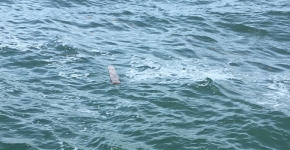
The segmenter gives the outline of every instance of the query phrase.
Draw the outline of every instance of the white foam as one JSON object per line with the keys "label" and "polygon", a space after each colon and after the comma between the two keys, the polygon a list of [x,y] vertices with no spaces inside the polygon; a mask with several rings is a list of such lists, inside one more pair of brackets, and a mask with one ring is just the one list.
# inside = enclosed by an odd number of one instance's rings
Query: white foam
{"label": "white foam", "polygon": [[[163,83],[167,84],[174,83],[181,83],[196,82],[208,78],[212,79],[215,82],[224,81],[228,84],[231,84],[230,79],[240,80],[244,82],[244,85],[240,85],[238,88],[233,86],[233,90],[237,90],[241,94],[243,94],[246,101],[277,110],[288,110],[289,113],[290,99],[290,80],[289,78],[290,74],[285,71],[287,73],[273,74],[267,74],[260,72],[246,72],[241,74],[239,70],[235,71],[230,69],[225,66],[216,66],[208,65],[204,62],[194,61],[190,59],[168,60],[154,59],[143,57],[137,56],[133,56],[130,62],[131,68],[127,70],[125,74],[128,78],[129,82]],[[249,87],[257,87],[257,91],[253,90],[249,90]]]}
{"label": "white foam", "polygon": [[12,48],[20,51],[26,51],[32,48],[32,47],[37,49],[40,50],[41,50],[41,46],[45,45],[41,43],[40,42],[32,44],[28,44],[26,40],[26,42],[23,42],[18,38],[14,36],[8,36],[10,37],[6,37],[4,38],[0,37],[0,41],[2,41],[2,43],[0,43],[0,49],[2,49],[6,47]]}
{"label": "white foam", "polygon": [[206,77],[210,78],[214,80],[226,80],[235,77],[231,73],[227,68],[219,67],[213,69],[202,66],[200,66],[200,63],[196,64],[196,62],[190,61],[183,61],[177,60],[163,61],[153,60],[149,58],[143,58],[133,57],[130,63],[132,67],[126,72],[126,76],[132,81],[143,81],[150,82],[150,80],[156,80],[154,79],[160,80],[167,79],[168,82],[180,81],[184,81],[188,80],[195,81],[206,78]]}
{"label": "white foam", "polygon": [[280,74],[278,75],[274,75],[270,77],[270,81],[272,81],[272,83],[267,84],[266,87],[268,90],[263,94],[265,97],[264,104],[271,105],[274,107],[284,108],[288,108],[290,105],[290,85],[289,74]]}

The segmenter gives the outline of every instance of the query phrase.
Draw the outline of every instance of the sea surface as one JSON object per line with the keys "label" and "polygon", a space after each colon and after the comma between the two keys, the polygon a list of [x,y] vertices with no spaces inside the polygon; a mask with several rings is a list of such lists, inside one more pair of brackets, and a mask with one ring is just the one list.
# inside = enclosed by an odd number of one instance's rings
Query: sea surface
{"label": "sea surface", "polygon": [[[290,0],[284,0],[134,0],[0,0],[0,150],[290,150]],[[120,78],[121,84],[111,85],[107,65],[114,65]]]}

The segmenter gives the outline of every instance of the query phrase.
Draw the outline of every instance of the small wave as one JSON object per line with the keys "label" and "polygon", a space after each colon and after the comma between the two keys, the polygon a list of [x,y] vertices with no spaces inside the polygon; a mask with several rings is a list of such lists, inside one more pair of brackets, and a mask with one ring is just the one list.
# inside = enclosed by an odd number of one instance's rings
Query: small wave
{"label": "small wave", "polygon": [[250,61],[246,62],[261,69],[265,71],[274,72],[282,72],[285,70],[276,67],[270,66],[266,64],[257,62],[248,62]]}
{"label": "small wave", "polygon": [[277,10],[271,10],[269,11],[268,11],[264,14],[267,15],[280,16],[285,17],[283,16],[288,16],[289,19],[290,17],[289,18],[290,15],[290,11],[286,11],[280,10],[281,11]]}
{"label": "small wave", "polygon": [[275,53],[279,54],[279,55],[283,56],[287,55],[288,57],[290,54],[290,50],[287,50],[285,46],[285,48],[282,46],[277,47],[273,45],[270,46],[272,47],[268,48]]}
{"label": "small wave", "polygon": [[248,25],[245,23],[241,24],[237,24],[222,22],[218,22],[216,23],[219,27],[220,25],[223,26],[225,28],[229,28],[231,31],[238,32],[242,34],[246,34],[244,33],[250,34],[262,36],[264,36],[268,34],[267,30],[260,28],[255,27],[250,25]]}
{"label": "small wave", "polygon": [[180,82],[197,81],[208,77],[214,80],[226,80],[235,77],[229,72],[228,72],[226,68],[215,69],[205,68],[200,65],[206,65],[194,62],[190,62],[191,64],[184,62],[179,61],[175,60],[170,62],[164,62],[164,64],[159,63],[158,61],[154,61],[149,58],[141,59],[137,59],[135,58],[131,60],[131,69],[127,72],[125,73],[128,78],[132,81],[141,81],[150,82],[150,80],[168,83],[175,82]]}
{"label": "small wave", "polygon": [[17,37],[13,36],[8,36],[7,38],[7,36],[4,38],[0,37],[0,39],[2,42],[0,44],[0,49],[4,50],[4,52],[7,50],[11,49],[19,51],[30,51],[28,50],[32,51],[39,50],[46,44],[39,42],[35,43],[35,41],[33,45],[33,43],[29,43],[25,42]]}

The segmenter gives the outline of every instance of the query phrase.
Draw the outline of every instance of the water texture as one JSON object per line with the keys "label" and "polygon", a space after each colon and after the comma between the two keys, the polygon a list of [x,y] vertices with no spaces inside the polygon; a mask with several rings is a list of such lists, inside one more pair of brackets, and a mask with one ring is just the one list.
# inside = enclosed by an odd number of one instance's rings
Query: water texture
{"label": "water texture", "polygon": [[[290,0],[267,1],[253,0],[218,1],[208,0],[170,0],[158,1],[146,0],[140,1],[102,0],[104,1],[82,0],[0,0],[0,144],[0,150],[200,150],[208,149],[213,150],[283,150],[290,149],[290,48]],[[107,65],[114,65],[120,77],[121,85],[111,85],[107,69]]]}

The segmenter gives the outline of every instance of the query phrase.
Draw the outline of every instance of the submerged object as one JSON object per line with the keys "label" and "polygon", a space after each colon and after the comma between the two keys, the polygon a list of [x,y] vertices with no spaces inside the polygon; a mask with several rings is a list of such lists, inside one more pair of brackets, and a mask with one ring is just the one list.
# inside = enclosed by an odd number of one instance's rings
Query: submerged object
{"label": "submerged object", "polygon": [[108,68],[109,73],[111,82],[113,83],[111,84],[120,84],[119,76],[118,75],[114,67],[115,66],[109,65]]}

